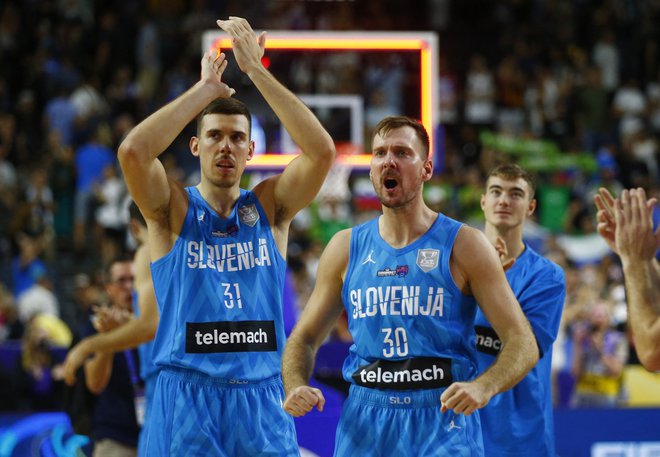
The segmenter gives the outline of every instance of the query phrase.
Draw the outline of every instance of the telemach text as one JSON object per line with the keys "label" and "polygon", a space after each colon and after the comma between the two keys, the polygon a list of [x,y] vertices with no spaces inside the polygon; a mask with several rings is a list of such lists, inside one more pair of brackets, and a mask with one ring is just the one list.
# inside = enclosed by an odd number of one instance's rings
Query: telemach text
{"label": "telemach text", "polygon": [[352,375],[354,382],[361,386],[385,389],[394,389],[398,390],[436,388],[448,386],[452,382],[451,369],[451,360],[443,358],[415,358],[398,361],[378,360],[368,365],[360,366]]}
{"label": "telemach text", "polygon": [[191,353],[253,352],[258,351],[273,351],[277,349],[274,321],[219,321],[221,322],[186,323],[186,352]]}

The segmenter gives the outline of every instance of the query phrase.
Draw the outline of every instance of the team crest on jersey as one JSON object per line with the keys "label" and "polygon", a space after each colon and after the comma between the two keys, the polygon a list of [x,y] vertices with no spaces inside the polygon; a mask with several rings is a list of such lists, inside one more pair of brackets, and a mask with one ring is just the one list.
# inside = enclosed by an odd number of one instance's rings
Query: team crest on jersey
{"label": "team crest on jersey", "polygon": [[378,271],[377,274],[378,277],[393,277],[395,276],[400,277],[404,277],[408,274],[409,270],[408,265],[398,265],[395,269],[387,268]]}
{"label": "team crest on jersey", "polygon": [[416,263],[424,272],[428,272],[438,266],[439,253],[440,251],[436,249],[419,249],[418,252]]}
{"label": "team crest on jersey", "polygon": [[242,206],[238,208],[239,217],[242,222],[247,225],[254,227],[256,223],[259,219],[259,213],[254,203],[250,205]]}

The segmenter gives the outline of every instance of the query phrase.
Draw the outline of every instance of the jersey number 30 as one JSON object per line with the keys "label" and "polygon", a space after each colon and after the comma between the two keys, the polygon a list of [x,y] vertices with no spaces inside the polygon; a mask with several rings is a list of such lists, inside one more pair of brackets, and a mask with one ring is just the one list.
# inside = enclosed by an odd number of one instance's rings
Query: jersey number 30
{"label": "jersey number 30", "polygon": [[385,334],[383,341],[384,345],[383,352],[383,357],[390,358],[395,356],[400,357],[405,357],[408,353],[408,349],[407,334],[404,328],[400,327],[395,328],[384,328],[380,330]]}

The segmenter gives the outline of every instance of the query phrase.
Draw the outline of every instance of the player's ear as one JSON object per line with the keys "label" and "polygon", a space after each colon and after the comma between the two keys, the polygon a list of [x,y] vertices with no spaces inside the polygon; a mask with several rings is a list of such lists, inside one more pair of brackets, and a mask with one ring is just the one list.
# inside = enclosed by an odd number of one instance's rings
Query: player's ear
{"label": "player's ear", "polygon": [[195,136],[192,136],[189,141],[189,147],[191,152],[193,156],[198,157],[199,157],[199,138]]}
{"label": "player's ear", "polygon": [[527,212],[527,216],[531,216],[534,212],[536,208],[537,204],[537,203],[536,199],[532,199],[529,203],[529,204]]}
{"label": "player's ear", "polygon": [[253,140],[250,140],[249,151],[248,149],[247,159],[248,161],[252,159],[254,155],[255,148],[255,144]]}
{"label": "player's ear", "polygon": [[423,166],[422,178],[424,182],[430,180],[433,174],[433,163],[431,159],[426,159]]}

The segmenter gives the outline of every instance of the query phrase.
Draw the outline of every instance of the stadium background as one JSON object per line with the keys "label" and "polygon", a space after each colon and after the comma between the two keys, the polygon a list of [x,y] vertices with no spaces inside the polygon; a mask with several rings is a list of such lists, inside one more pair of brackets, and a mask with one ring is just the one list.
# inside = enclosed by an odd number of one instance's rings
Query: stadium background
{"label": "stadium background", "polygon": [[[0,5],[0,361],[0,455],[64,455],[80,446],[85,438],[72,434],[65,414],[63,389],[55,366],[80,324],[91,304],[103,300],[100,271],[104,261],[133,246],[126,234],[125,193],[117,167],[106,167],[98,176],[77,157],[91,157],[92,164],[108,160],[127,131],[144,117],[184,91],[198,78],[203,32],[215,29],[215,19],[233,15],[246,17],[255,29],[271,31],[436,32],[439,68],[434,80],[439,97],[434,153],[436,174],[424,191],[428,202],[435,209],[479,227],[482,223],[479,201],[484,173],[496,163],[512,159],[539,173],[538,211],[525,233],[526,240],[565,269],[568,289],[562,328],[553,359],[558,450],[561,456],[603,455],[614,456],[651,455],[660,448],[658,376],[640,369],[631,343],[621,382],[619,408],[585,410],[571,407],[572,328],[584,322],[592,305],[605,304],[611,313],[611,327],[626,332],[625,296],[620,266],[595,233],[595,213],[591,197],[600,185],[614,191],[639,185],[658,198],[660,183],[660,3],[651,0],[567,1],[520,0],[332,1],[166,1],[4,0]],[[270,70],[294,92],[357,101],[363,120],[357,134],[346,106],[317,106],[313,109],[336,140],[342,155],[368,151],[370,130],[383,115],[400,113],[420,117],[419,61],[413,51],[326,52],[271,51],[265,55]],[[314,204],[296,218],[290,235],[287,299],[289,329],[309,294],[319,253],[333,232],[371,217],[378,207],[363,167],[337,166]],[[328,455],[343,395],[337,371],[348,343],[345,328],[340,325],[320,353],[315,379],[326,384],[331,408],[298,421],[300,443],[320,455]],[[255,139],[262,153],[294,152],[271,112],[231,61],[226,79],[256,115]],[[184,182],[196,183],[196,162],[186,150],[191,125],[162,157],[170,175]],[[45,304],[50,340],[20,310]],[[24,357],[26,347],[37,347],[52,356],[52,361],[36,367]],[[74,224],[74,200],[82,195],[88,199],[85,224]],[[251,167],[244,184],[276,170],[278,165]]]}

